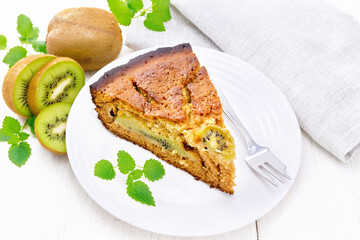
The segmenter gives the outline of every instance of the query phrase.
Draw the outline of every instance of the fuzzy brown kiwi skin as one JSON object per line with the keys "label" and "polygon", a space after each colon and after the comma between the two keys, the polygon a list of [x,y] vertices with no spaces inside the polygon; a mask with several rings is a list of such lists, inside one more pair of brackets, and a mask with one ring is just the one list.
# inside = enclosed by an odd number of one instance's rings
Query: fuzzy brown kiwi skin
{"label": "fuzzy brown kiwi skin", "polygon": [[29,85],[28,94],[28,103],[31,111],[35,116],[38,115],[41,110],[38,107],[36,102],[37,96],[37,90],[39,82],[40,81],[43,74],[52,66],[60,62],[67,61],[75,62],[76,63],[80,66],[76,61],[70,58],[66,57],[59,57],[44,65],[34,76]]}
{"label": "fuzzy brown kiwi skin", "polygon": [[52,152],[61,155],[59,154],[63,155],[61,154],[65,154],[68,152],[63,152],[57,151],[53,149],[48,148],[45,144],[43,144],[38,136],[39,136],[39,132],[37,130],[36,122],[35,120],[34,131],[35,129],[35,134],[37,137],[37,138],[42,146],[46,149]]}
{"label": "fuzzy brown kiwi skin", "polygon": [[46,54],[38,54],[36,55],[31,55],[20,60],[13,66],[9,69],[4,79],[3,85],[2,88],[2,93],[4,100],[7,105],[13,112],[22,117],[27,118],[27,117],[22,115],[17,111],[13,101],[13,95],[15,83],[17,79],[18,76],[27,65],[33,61],[39,58],[46,56],[52,56],[54,55]]}
{"label": "fuzzy brown kiwi skin", "polygon": [[74,8],[66,9],[56,14],[50,22],[48,27],[48,31],[46,39],[47,52],[59,56],[64,56],[73,58],[86,70],[97,70],[116,59],[120,52],[122,47],[122,35],[121,30],[115,17],[109,12],[103,9],[95,8],[82,7],[80,8]]}

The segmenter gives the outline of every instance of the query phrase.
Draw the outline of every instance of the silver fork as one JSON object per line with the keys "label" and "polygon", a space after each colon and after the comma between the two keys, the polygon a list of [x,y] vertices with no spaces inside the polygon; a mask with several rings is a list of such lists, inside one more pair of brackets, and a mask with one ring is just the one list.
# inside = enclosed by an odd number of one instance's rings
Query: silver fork
{"label": "silver fork", "polygon": [[277,187],[276,181],[274,178],[278,179],[280,182],[284,183],[284,182],[281,176],[283,176],[288,179],[291,180],[290,176],[286,172],[287,166],[282,162],[266,147],[261,146],[256,143],[252,138],[240,120],[237,116],[227,100],[221,89],[222,88],[217,88],[222,104],[224,113],[235,127],[241,134],[244,138],[247,145],[247,153],[245,157],[245,161],[249,166],[273,185]]}

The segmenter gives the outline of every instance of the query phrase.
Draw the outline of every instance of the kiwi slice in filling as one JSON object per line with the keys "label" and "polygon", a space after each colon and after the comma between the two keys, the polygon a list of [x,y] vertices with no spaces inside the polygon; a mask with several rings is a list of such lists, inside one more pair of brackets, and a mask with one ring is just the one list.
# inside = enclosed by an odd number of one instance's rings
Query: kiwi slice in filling
{"label": "kiwi slice in filling", "polygon": [[84,72],[80,65],[77,62],[70,58],[64,57],[59,57],[49,62],[38,71],[30,82],[28,93],[28,102],[32,113],[36,115],[43,109],[48,106],[55,103],[60,102],[72,103],[79,92],[85,83],[85,77]]}
{"label": "kiwi slice in filling", "polygon": [[160,145],[165,149],[170,151],[174,151],[183,157],[191,158],[191,157],[186,151],[183,146],[183,144],[176,139],[169,136],[163,136],[159,133],[141,123],[141,122],[137,120],[133,117],[127,116],[124,114],[117,114],[119,115],[115,117],[114,121],[116,124],[120,124],[122,126],[131,131],[133,131],[147,138],[154,143]]}
{"label": "kiwi slice in filling", "polygon": [[208,151],[216,155],[221,157],[226,160],[231,160],[235,158],[234,141],[233,137],[231,135],[228,130],[214,125],[209,125],[202,128],[197,132],[197,136],[201,138],[201,141],[203,145],[203,150]]}
{"label": "kiwi slice in filling", "polygon": [[40,54],[36,55],[32,55],[24,58],[18,61],[14,66],[10,68],[4,79],[3,85],[2,89],[3,97],[8,107],[14,112],[19,115],[27,118],[31,117],[32,114],[29,107],[27,99],[28,97],[28,90],[30,82],[37,71],[47,63],[55,58],[55,56],[46,54]]}
{"label": "kiwi slice in filling", "polygon": [[56,103],[46,108],[40,112],[36,118],[35,123],[35,133],[38,139],[42,146],[53,152],[60,154],[66,153],[66,147],[65,143],[66,133],[66,125],[71,106],[72,105],[68,103]]}

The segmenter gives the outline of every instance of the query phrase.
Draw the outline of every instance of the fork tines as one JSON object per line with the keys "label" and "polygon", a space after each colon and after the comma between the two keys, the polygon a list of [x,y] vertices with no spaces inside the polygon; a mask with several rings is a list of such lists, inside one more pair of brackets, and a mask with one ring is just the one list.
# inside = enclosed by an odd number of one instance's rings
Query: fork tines
{"label": "fork tines", "polygon": [[284,178],[291,180],[291,177],[287,174],[286,169],[287,168],[285,164],[280,161],[268,148],[263,148],[263,149],[262,153],[255,156],[251,155],[247,156],[246,162],[247,162],[249,166],[262,176],[269,182],[273,185],[277,187],[276,179],[282,183],[284,183]]}

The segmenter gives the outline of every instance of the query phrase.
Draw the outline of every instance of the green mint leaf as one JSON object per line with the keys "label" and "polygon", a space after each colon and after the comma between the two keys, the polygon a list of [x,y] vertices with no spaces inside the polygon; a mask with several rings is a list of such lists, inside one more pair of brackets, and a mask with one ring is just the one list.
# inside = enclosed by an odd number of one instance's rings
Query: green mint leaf
{"label": "green mint leaf", "polygon": [[28,38],[31,39],[36,40],[38,38],[39,34],[39,28],[35,27],[29,32]]}
{"label": "green mint leaf", "polygon": [[128,174],[130,171],[134,170],[135,166],[135,162],[134,160],[129,153],[126,152],[121,150],[122,151],[119,151],[117,155],[118,157],[117,161],[118,163],[118,167],[121,173],[126,174]]}
{"label": "green mint leaf", "polygon": [[132,171],[133,172],[130,172],[129,176],[130,174],[133,180],[137,180],[141,178],[143,174],[143,171],[140,169],[136,169]]}
{"label": "green mint leaf", "polygon": [[146,19],[144,21],[144,26],[150,30],[160,32],[162,32],[166,30],[164,24],[164,23],[160,17],[154,13],[149,13],[146,15]]}
{"label": "green mint leaf", "polygon": [[21,142],[18,144],[14,144],[10,146],[8,153],[9,158],[15,165],[19,167],[26,163],[31,154],[31,150],[30,145],[26,142]]}
{"label": "green mint leaf", "polygon": [[21,130],[21,126],[18,120],[14,118],[7,116],[6,116],[3,121],[2,126],[2,133],[10,137],[14,134],[16,134],[20,132]]}
{"label": "green mint leaf", "polygon": [[135,13],[142,9],[144,6],[142,0],[128,0],[126,1],[129,8],[131,10]]}
{"label": "green mint leaf", "polygon": [[110,180],[114,178],[116,174],[113,166],[112,163],[107,160],[99,160],[95,165],[94,171],[94,175],[98,177],[106,180]]}
{"label": "green mint leaf", "polygon": [[128,6],[125,2],[118,0],[107,0],[110,10],[116,18],[119,24],[126,26],[128,26],[132,23],[131,22],[132,17],[133,19],[134,13]]}
{"label": "green mint leaf", "polygon": [[4,131],[2,131],[3,129],[0,129],[0,142],[9,142],[7,141],[11,138],[2,132]]}
{"label": "green mint leaf", "polygon": [[133,184],[133,179],[131,175],[132,174],[129,174],[126,181],[126,185],[130,185]]}
{"label": "green mint leaf", "polygon": [[18,16],[17,21],[17,30],[21,36],[25,37],[23,38],[28,38],[30,34],[33,30],[33,25],[30,19],[30,18],[23,14],[22,14]]}
{"label": "green mint leaf", "polygon": [[46,45],[45,41],[36,41],[32,43],[32,45],[33,49],[37,52],[44,53],[46,54],[47,52]]}
{"label": "green mint leaf", "polygon": [[28,124],[30,128],[31,133],[35,135],[34,125],[36,117],[37,116],[33,116],[28,119]]}
{"label": "green mint leaf", "polygon": [[12,144],[10,145],[15,144],[16,144],[20,142],[20,139],[18,135],[17,134],[13,134],[8,141],[8,144]]}
{"label": "green mint leaf", "polygon": [[23,132],[21,132],[18,134],[19,138],[20,141],[24,141],[29,138],[30,134]]}
{"label": "green mint leaf", "polygon": [[33,27],[33,25],[30,19],[26,15],[22,14],[18,16],[17,23],[17,29],[20,35],[21,35],[19,38],[22,43],[31,43],[37,40],[37,39],[39,35],[39,30],[37,27]]}
{"label": "green mint leaf", "polygon": [[170,9],[169,8],[170,0],[152,0],[153,5],[152,8],[152,12],[147,14],[144,22],[144,26],[151,30],[160,32],[165,31],[164,21],[165,23],[171,19]]}
{"label": "green mint leaf", "polygon": [[0,50],[2,50],[6,49],[7,44],[7,40],[5,36],[4,35],[0,35]]}
{"label": "green mint leaf", "polygon": [[152,11],[160,21],[165,22],[169,21],[171,19],[170,8],[169,9],[170,4],[170,0],[151,0],[153,4]]}
{"label": "green mint leaf", "polygon": [[162,164],[158,161],[154,159],[150,159],[145,162],[143,170],[144,174],[144,175],[147,179],[151,181],[155,181],[161,179],[165,174],[165,170]]}
{"label": "green mint leaf", "polygon": [[24,48],[20,46],[16,46],[16,47],[10,49],[8,53],[6,55],[3,60],[4,63],[9,65],[9,67],[12,67],[16,62],[25,57],[26,57],[27,53],[27,50]]}
{"label": "green mint leaf", "polygon": [[39,29],[36,27],[34,28],[30,31],[29,36],[25,37],[23,36],[19,37],[19,40],[23,43],[32,43],[36,41],[39,35]]}
{"label": "green mint leaf", "polygon": [[152,193],[149,189],[148,185],[141,181],[135,181],[137,182],[133,182],[133,184],[129,184],[127,187],[127,192],[130,197],[136,201],[140,202],[141,203],[146,204],[150,206],[155,206],[155,203]]}

